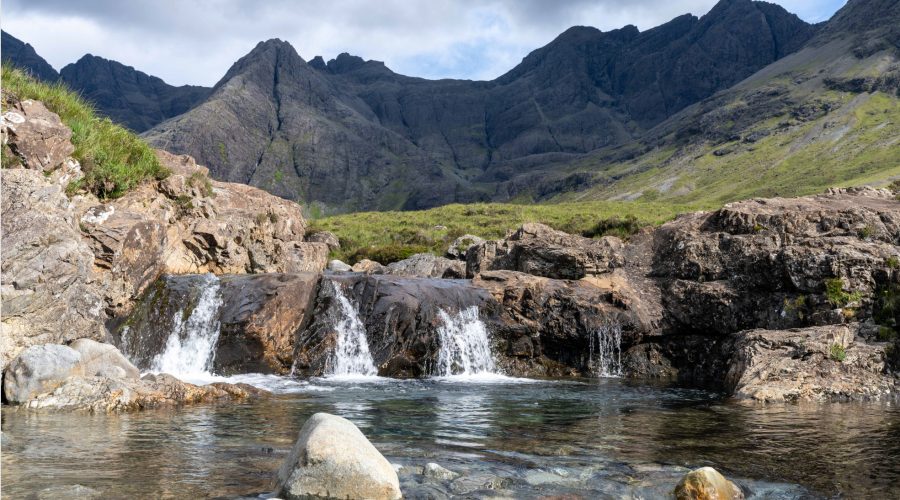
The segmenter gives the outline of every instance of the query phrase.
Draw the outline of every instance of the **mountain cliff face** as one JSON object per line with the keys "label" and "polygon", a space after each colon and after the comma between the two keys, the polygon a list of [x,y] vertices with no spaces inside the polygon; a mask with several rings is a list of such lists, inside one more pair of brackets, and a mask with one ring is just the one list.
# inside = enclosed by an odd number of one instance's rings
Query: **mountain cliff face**
{"label": "mountain cliff face", "polygon": [[179,87],[169,85],[159,78],[148,75],[118,62],[87,54],[75,63],[65,66],[60,73],[62,80],[71,88],[78,91],[95,105],[101,113],[137,132],[142,132],[167,119],[184,113],[209,95],[210,89],[204,87],[187,85]]}
{"label": "mountain cliff face", "polygon": [[[733,84],[803,45],[816,29],[777,6],[748,0],[724,0],[701,19],[687,15],[642,33],[632,26],[607,32],[585,27],[572,27],[548,45],[531,53],[515,69],[493,81],[426,80],[398,75],[379,62],[344,54],[326,63],[320,56],[306,64],[286,42],[266,41],[233,66],[202,105],[147,132],[146,136],[154,145],[195,156],[219,178],[250,183],[289,198],[320,203],[334,210],[418,208],[450,202],[509,198],[504,182],[526,179],[548,162],[567,162],[594,150],[627,144],[683,108]],[[550,192],[579,186],[582,175],[540,188]]]}
{"label": "mountain cliff face", "polygon": [[0,53],[2,53],[2,61],[27,70],[31,75],[40,80],[51,82],[55,81],[59,79],[59,75],[56,71],[48,62],[38,55],[32,46],[20,40],[3,30],[0,34]]}

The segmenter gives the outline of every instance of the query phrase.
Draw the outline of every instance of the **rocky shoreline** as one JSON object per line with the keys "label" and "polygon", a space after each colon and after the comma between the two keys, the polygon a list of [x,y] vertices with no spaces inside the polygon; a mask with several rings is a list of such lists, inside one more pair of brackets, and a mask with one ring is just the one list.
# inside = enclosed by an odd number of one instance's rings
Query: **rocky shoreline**
{"label": "rocky shoreline", "polygon": [[[30,101],[4,114],[3,136],[21,156],[23,167],[3,172],[3,354],[4,386],[29,349],[93,340],[123,346],[123,331],[151,343],[165,342],[166,320],[193,302],[189,272],[221,275],[221,331],[213,366],[217,372],[322,375],[334,344],[335,284],[344,290],[358,307],[379,376],[427,377],[438,350],[439,311],[457,311],[476,306],[489,331],[498,366],[512,376],[596,376],[590,362],[595,336],[606,327],[618,331],[622,375],[634,378],[669,379],[724,388],[736,397],[764,401],[881,399],[897,397],[897,358],[890,334],[898,323],[894,297],[900,287],[900,203],[890,190],[867,188],[833,189],[821,195],[791,199],[757,199],[728,204],[720,210],[683,215],[659,228],[643,230],[626,241],[610,236],[592,240],[530,222],[496,242],[469,236],[451,246],[445,258],[423,254],[386,266],[368,261],[350,267],[326,260],[339,241],[330,233],[309,234],[299,206],[245,185],[216,182],[189,157],[157,153],[173,175],[103,203],[90,195],[66,196],[63,182],[80,174],[67,146],[68,129],[39,103]],[[79,384],[94,387],[100,402],[119,392],[191,393],[185,387],[161,389],[158,381],[89,380],[96,373],[83,373]],[[52,400],[6,397],[31,407],[53,407]],[[124,409],[148,406],[138,396],[106,407]],[[179,402],[210,399],[206,395],[147,398]],[[149,354],[126,352],[140,365]],[[57,140],[34,140],[32,129]],[[58,394],[59,408],[73,406]],[[233,396],[245,389],[221,389]]]}

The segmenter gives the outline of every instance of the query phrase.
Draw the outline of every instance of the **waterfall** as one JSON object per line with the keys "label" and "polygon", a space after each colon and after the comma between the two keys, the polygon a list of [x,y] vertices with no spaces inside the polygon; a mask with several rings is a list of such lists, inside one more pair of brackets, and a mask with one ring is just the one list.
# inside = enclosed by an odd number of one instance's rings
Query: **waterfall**
{"label": "waterfall", "polygon": [[359,316],[357,310],[338,284],[330,282],[338,301],[339,312],[334,325],[337,335],[337,345],[334,353],[329,363],[330,367],[327,371],[328,376],[377,376],[377,371],[369,349],[365,326]]}
{"label": "waterfall", "polygon": [[167,339],[164,349],[151,361],[151,370],[155,372],[164,372],[176,375],[205,375],[211,372],[220,331],[218,313],[222,303],[219,279],[210,273],[200,281],[201,292],[196,305],[185,321],[183,311],[176,312],[173,323],[173,327]]}
{"label": "waterfall", "polygon": [[496,366],[490,346],[490,341],[486,326],[479,318],[478,307],[472,306],[452,316],[443,310],[438,311],[443,324],[438,329],[438,334],[440,345],[435,371],[435,375],[442,376],[488,374],[496,373]]}
{"label": "waterfall", "polygon": [[[616,324],[608,324],[601,327],[592,333],[589,338],[589,358],[588,365],[590,370],[594,373],[602,377],[614,377],[621,376],[622,372],[621,351],[621,340],[622,334],[620,325]],[[594,355],[596,352],[596,359]]]}

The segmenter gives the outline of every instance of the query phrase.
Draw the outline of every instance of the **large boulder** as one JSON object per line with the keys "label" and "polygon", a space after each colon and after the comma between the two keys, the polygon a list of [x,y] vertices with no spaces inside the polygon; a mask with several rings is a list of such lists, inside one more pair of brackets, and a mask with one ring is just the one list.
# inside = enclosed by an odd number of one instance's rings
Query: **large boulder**
{"label": "large boulder", "polygon": [[511,270],[555,279],[579,279],[586,276],[606,273],[625,264],[623,253],[624,244],[620,239],[613,237],[604,237],[596,240],[555,230],[545,225],[536,223],[526,223],[510,236],[503,240],[485,242],[468,249],[466,260],[466,273],[470,278],[484,271],[499,270]]}
{"label": "large boulder", "polygon": [[[89,376],[101,373],[119,373],[121,378],[140,379],[140,371],[113,345],[99,342],[85,338],[72,341],[68,346],[79,353],[81,357],[80,364],[81,372]],[[122,372],[109,371],[117,369]]]}
{"label": "large boulder", "polygon": [[685,475],[676,487],[673,493],[676,500],[741,500],[745,498],[741,489],[732,482],[728,480],[712,467],[705,467],[691,471]]}
{"label": "large boulder", "polygon": [[362,259],[353,265],[351,270],[354,272],[357,272],[369,274],[383,274],[385,270],[385,266],[375,261],[368,259]]}
{"label": "large boulder", "polygon": [[447,258],[459,260],[465,260],[469,249],[485,242],[485,240],[477,235],[466,234],[455,239],[448,247],[446,254]]}
{"label": "large boulder", "polygon": [[20,353],[9,365],[4,374],[3,381],[3,389],[6,400],[11,403],[23,403],[41,394],[49,392],[64,383],[66,379],[74,375],[79,375],[83,373],[81,363],[82,357],[79,352],[67,346],[51,344],[31,346]]}
{"label": "large boulder", "polygon": [[402,276],[428,278],[465,278],[465,266],[462,262],[441,257],[428,253],[420,253],[400,261],[394,262],[384,267],[383,274]]}
{"label": "large boulder", "polygon": [[99,340],[105,337],[104,293],[98,276],[94,269],[94,256],[89,245],[82,240],[72,206],[61,186],[51,182],[39,171],[24,169],[6,169],[3,173],[2,192],[2,270],[3,282],[0,292],[3,334],[0,339],[0,368],[4,366],[24,348],[34,344],[61,343],[80,337],[89,337]]}
{"label": "large boulder", "polygon": [[21,161],[24,167],[48,173],[60,167],[75,150],[70,141],[73,132],[60,120],[58,115],[48,110],[40,101],[24,100],[16,103],[3,114],[2,125],[11,150]]}
{"label": "large boulder", "polygon": [[308,419],[302,428],[296,443],[277,474],[277,495],[290,500],[295,500],[311,498],[393,500],[402,497],[396,472],[391,465],[352,422],[340,417],[324,413],[317,413]]}
{"label": "large boulder", "polygon": [[338,237],[334,233],[327,231],[317,231],[312,233],[307,234],[305,238],[306,242],[314,242],[323,243],[328,246],[329,251],[338,251],[341,247]]}

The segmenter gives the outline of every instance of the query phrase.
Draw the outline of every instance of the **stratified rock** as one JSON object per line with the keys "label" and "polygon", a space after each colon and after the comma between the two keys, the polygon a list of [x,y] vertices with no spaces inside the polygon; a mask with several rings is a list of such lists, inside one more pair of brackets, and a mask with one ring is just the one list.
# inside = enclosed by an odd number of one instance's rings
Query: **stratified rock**
{"label": "stratified rock", "polygon": [[406,259],[389,264],[383,269],[384,274],[413,277],[430,278],[465,278],[465,266],[462,262],[435,256],[429,253],[416,254]]}
{"label": "stratified rock", "polygon": [[108,371],[113,368],[117,368],[121,370],[120,378],[140,379],[140,372],[114,345],[98,342],[90,339],[82,338],[69,343],[69,347],[80,353],[81,357],[80,362],[81,372],[89,376],[103,372],[108,374],[117,373]]}
{"label": "stratified rock", "polygon": [[67,346],[52,344],[29,346],[12,361],[4,372],[3,383],[4,397],[11,403],[23,403],[39,395],[50,391],[62,384],[70,376],[83,374],[80,363],[82,359],[79,352]]}
{"label": "stratified rock", "polygon": [[325,243],[328,247],[330,251],[335,251],[340,250],[341,246],[338,238],[334,233],[327,231],[318,231],[306,235],[306,242],[312,242]]}
{"label": "stratified rock", "polygon": [[677,500],[744,500],[744,494],[734,483],[728,480],[712,467],[704,467],[692,471],[685,475],[676,487],[673,493]]}
{"label": "stratified rock", "polygon": [[870,344],[857,335],[858,325],[834,325],[781,331],[753,330],[735,334],[725,343],[723,357],[730,360],[724,379],[727,388],[737,397],[762,401],[835,400],[875,400],[892,397],[900,388],[900,381],[886,370],[885,343]]}
{"label": "stratified rock", "polygon": [[558,231],[542,224],[526,223],[510,236],[504,240],[484,242],[469,249],[466,260],[466,275],[471,278],[484,271],[499,270],[513,270],[544,277],[562,279],[579,279],[589,275],[602,274],[625,264],[622,241],[614,237],[605,237],[595,240]]}
{"label": "stratified rock", "polygon": [[50,182],[41,172],[27,169],[7,169],[3,171],[2,192],[2,289],[2,324],[3,334],[0,338],[0,363],[3,367],[24,348],[32,344],[61,343],[80,337],[87,337],[99,340],[105,338],[103,293],[93,268],[94,258],[90,248],[81,238],[72,208],[61,186]]}
{"label": "stratified rock", "polygon": [[352,266],[352,272],[359,272],[369,274],[383,274],[385,270],[385,266],[375,261],[367,259],[362,259]]}
{"label": "stratified rock", "polygon": [[342,261],[334,259],[330,261],[329,260],[327,268],[329,271],[336,272],[348,272],[352,271],[352,267]]}
{"label": "stratified rock", "polygon": [[391,465],[352,422],[340,417],[324,413],[318,413],[310,417],[301,430],[297,441],[278,473],[277,478],[278,495],[289,500],[296,500],[308,498],[327,498],[331,499],[362,498],[375,500],[398,499],[402,497],[396,472]]}
{"label": "stratified rock", "polygon": [[446,252],[448,258],[460,260],[465,260],[468,250],[475,245],[479,245],[485,242],[483,238],[470,234],[466,234],[455,239],[449,246]]}
{"label": "stratified rock", "polygon": [[2,125],[8,138],[10,148],[26,168],[33,169],[48,173],[60,166],[76,150],[70,141],[72,134],[71,130],[63,124],[58,115],[50,111],[40,101],[25,100],[16,103],[4,113]]}

